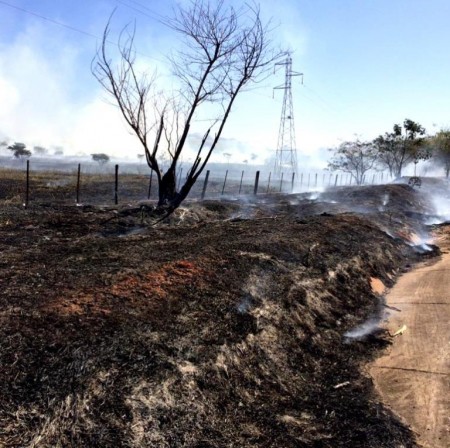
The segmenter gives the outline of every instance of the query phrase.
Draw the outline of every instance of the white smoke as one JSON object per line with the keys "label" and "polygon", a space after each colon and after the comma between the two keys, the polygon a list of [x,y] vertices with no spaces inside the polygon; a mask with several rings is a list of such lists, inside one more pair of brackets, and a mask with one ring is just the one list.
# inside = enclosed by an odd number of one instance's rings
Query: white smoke
{"label": "white smoke", "polygon": [[349,339],[360,340],[367,336],[371,334],[379,328],[379,324],[380,320],[379,318],[374,318],[370,318],[360,325],[349,331],[344,334],[344,338]]}

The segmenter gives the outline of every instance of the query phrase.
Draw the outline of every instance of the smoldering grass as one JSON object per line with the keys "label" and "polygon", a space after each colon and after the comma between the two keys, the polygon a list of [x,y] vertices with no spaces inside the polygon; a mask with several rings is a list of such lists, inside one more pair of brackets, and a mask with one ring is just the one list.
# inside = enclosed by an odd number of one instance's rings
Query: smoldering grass
{"label": "smoldering grass", "polygon": [[354,340],[357,341],[363,341],[366,337],[371,335],[376,332],[380,329],[380,323],[382,316],[378,317],[371,317],[365,321],[361,324],[350,330],[344,333],[344,342],[348,343]]}

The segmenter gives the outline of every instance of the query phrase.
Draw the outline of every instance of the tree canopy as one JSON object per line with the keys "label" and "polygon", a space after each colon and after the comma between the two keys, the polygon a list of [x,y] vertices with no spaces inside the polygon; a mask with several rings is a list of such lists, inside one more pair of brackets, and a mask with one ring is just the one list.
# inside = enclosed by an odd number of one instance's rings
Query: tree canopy
{"label": "tree canopy", "polygon": [[357,140],[342,143],[338,148],[334,150],[334,155],[328,165],[329,169],[334,170],[339,170],[350,174],[355,181],[357,185],[361,185],[367,172],[375,167],[377,162],[377,152],[372,142],[362,142]]}
{"label": "tree canopy", "polygon": [[450,172],[450,130],[446,129],[441,129],[437,134],[430,138],[429,145],[433,153],[434,164],[443,167],[445,172],[446,177],[449,178]]}
{"label": "tree canopy", "polygon": [[16,142],[6,148],[12,151],[15,158],[20,159],[27,158],[31,157],[32,154],[30,150],[26,149],[26,145],[23,143],[19,142]]}
{"label": "tree canopy", "polygon": [[110,158],[107,154],[103,153],[93,153],[95,154],[91,154],[92,160],[100,164],[101,165],[106,164],[108,161],[109,163]]}
{"label": "tree canopy", "polygon": [[378,153],[378,158],[381,165],[388,169],[391,175],[396,178],[401,177],[403,168],[412,162],[416,164],[421,160],[426,160],[430,154],[424,149],[423,144],[425,140],[425,129],[419,124],[409,119],[404,119],[403,126],[395,124],[392,132],[388,132],[380,136],[373,141]]}
{"label": "tree canopy", "polygon": [[47,148],[40,146],[34,146],[33,148],[33,152],[37,155],[43,155],[47,154],[48,151]]}

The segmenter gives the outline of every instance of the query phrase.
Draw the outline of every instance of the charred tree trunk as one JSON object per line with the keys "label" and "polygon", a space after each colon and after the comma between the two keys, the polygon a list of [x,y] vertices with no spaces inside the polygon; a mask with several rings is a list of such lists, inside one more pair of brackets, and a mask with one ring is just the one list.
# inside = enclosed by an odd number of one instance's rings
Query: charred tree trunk
{"label": "charred tree trunk", "polygon": [[196,179],[189,177],[184,184],[180,190],[180,191],[176,193],[174,197],[170,203],[170,208],[174,210],[180,206],[182,202],[186,199],[192,187],[195,183]]}
{"label": "charred tree trunk", "polygon": [[170,213],[180,206],[182,202],[186,199],[197,179],[197,177],[188,176],[185,182],[178,192],[176,188],[176,173],[175,169],[171,168],[164,175],[159,183],[159,196],[158,207],[169,212]]}
{"label": "charred tree trunk", "polygon": [[175,169],[171,166],[165,174],[164,174],[159,182],[159,195],[158,206],[165,206],[169,205],[173,202],[177,195],[176,188],[176,176]]}

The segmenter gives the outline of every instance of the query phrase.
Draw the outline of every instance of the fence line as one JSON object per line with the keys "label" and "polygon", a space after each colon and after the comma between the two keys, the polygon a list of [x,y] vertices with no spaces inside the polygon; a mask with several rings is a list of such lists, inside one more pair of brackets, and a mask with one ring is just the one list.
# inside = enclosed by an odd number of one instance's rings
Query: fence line
{"label": "fence line", "polygon": [[[80,202],[91,203],[99,202],[104,203],[112,202],[116,205],[131,200],[136,201],[145,199],[154,200],[158,197],[157,189],[158,185],[152,171],[148,175],[119,173],[119,164],[114,165],[114,173],[94,174],[83,171],[79,162],[75,170],[71,172],[59,172],[33,171],[31,162],[27,159],[26,168],[24,203],[25,208],[34,200],[62,201],[67,202],[72,197],[78,205]],[[287,193],[301,193],[319,189],[356,185],[354,176],[347,173],[336,173],[333,180],[333,173],[329,173],[328,180],[325,172],[321,177],[322,181],[319,186],[319,172],[302,172],[298,174],[292,171],[290,182],[283,172],[276,176],[271,171],[267,173],[256,171],[253,179],[243,170],[238,174],[226,169],[224,173],[218,173],[214,176],[208,169],[191,190],[190,197],[205,199],[229,195],[249,195]],[[363,176],[363,184],[377,185],[390,177],[383,172]],[[179,189],[182,184],[182,167],[177,175],[177,183]],[[307,174],[307,185],[304,184],[304,179]],[[145,186],[148,181],[148,190]],[[19,175],[21,171],[15,170]],[[0,169],[0,181],[2,176]]]}
{"label": "fence line", "polygon": [[30,177],[30,165],[29,160],[27,160],[26,169],[26,185],[25,200],[24,207],[27,208],[28,208],[29,201]]}

